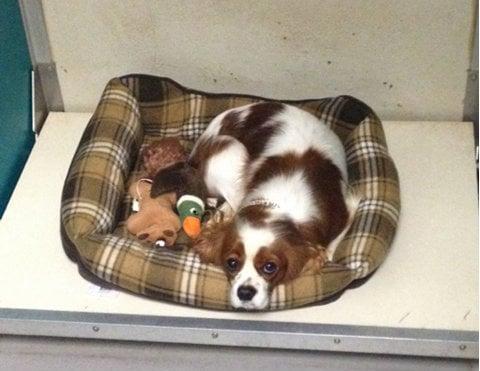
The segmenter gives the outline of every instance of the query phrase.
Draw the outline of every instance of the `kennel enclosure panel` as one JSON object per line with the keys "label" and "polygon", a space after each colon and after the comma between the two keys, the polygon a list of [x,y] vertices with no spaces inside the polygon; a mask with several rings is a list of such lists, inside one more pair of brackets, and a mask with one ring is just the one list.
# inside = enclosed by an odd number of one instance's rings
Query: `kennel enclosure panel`
{"label": "kennel enclosure panel", "polygon": [[[403,212],[398,232],[388,258],[371,279],[362,286],[345,292],[341,299],[327,305],[314,306],[288,311],[256,314],[207,311],[154,301],[112,290],[101,290],[79,277],[75,265],[68,260],[63,251],[58,230],[60,195],[67,169],[90,114],[51,113],[33,151],[0,225],[0,281],[3,287],[0,302],[1,332],[27,334],[34,331],[38,318],[31,324],[21,310],[30,310],[52,313],[45,321],[57,317],[61,319],[64,312],[73,312],[62,325],[63,329],[73,326],[70,335],[85,336],[73,324],[76,315],[91,314],[90,322],[116,315],[162,318],[175,317],[225,321],[240,320],[284,324],[337,325],[341,326],[391,328],[403,331],[408,329],[429,330],[446,330],[450,333],[478,334],[478,249],[475,166],[470,123],[385,122],[385,128],[390,151],[395,158],[402,182]],[[11,322],[11,309],[18,312],[20,320]],[[208,331],[209,341],[218,343]],[[88,335],[96,336],[88,326]],[[56,336],[50,325],[49,335]],[[443,344],[451,344],[447,337]],[[474,351],[473,357],[478,357],[478,351]]]}

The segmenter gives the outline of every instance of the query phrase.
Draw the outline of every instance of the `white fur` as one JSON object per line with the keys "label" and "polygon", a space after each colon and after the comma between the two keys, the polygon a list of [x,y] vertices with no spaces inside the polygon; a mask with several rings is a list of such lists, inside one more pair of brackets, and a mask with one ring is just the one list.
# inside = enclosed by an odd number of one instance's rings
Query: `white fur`
{"label": "white fur", "polygon": [[224,150],[212,156],[207,163],[205,178],[205,182],[212,196],[223,196],[235,212],[244,198],[245,190],[243,171],[245,167],[248,156],[246,149],[241,143],[232,137],[218,136],[220,139],[228,140],[229,144]]}
{"label": "white fur", "polygon": [[[212,137],[217,136],[220,130],[222,121],[226,115],[232,111],[234,110],[232,109],[225,111],[215,117],[209,124],[205,130],[202,134],[201,137],[208,138]],[[192,152],[196,150],[196,145],[200,142],[198,141],[197,141]]]}
{"label": "white fur", "polygon": [[261,228],[255,228],[248,224],[244,224],[239,226],[238,231],[240,237],[243,243],[246,255],[250,255],[254,256],[260,247],[270,245],[274,241],[275,237],[273,233],[269,229]]}
{"label": "white fur", "polygon": [[264,153],[264,156],[269,156],[280,155],[289,152],[293,152],[301,154],[312,147],[317,150],[332,161],[340,170],[344,179],[347,179],[346,158],[343,146],[339,139],[326,125],[326,124],[308,112],[292,106],[284,105],[285,109],[274,117],[274,119],[285,123],[281,134],[274,137]]}
{"label": "white fur", "polygon": [[300,170],[288,176],[280,175],[272,178],[260,186],[245,198],[244,205],[256,199],[266,199],[279,207],[272,209],[273,214],[283,214],[289,217],[296,222],[300,223],[308,221],[315,217],[319,217],[319,212],[315,206],[315,202],[311,194],[311,190],[304,180],[304,173]]}

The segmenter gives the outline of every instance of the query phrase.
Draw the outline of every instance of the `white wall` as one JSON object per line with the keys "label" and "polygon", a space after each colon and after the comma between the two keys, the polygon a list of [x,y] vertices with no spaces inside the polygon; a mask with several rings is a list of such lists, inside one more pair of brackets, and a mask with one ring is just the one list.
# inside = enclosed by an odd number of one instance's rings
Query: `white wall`
{"label": "white wall", "polygon": [[461,120],[472,40],[475,0],[174,0],[42,0],[53,56],[57,66],[66,111],[92,111],[105,84],[111,77],[134,72],[168,76],[189,87],[218,92],[235,92],[282,98],[296,99],[351,94],[367,102],[386,120]]}

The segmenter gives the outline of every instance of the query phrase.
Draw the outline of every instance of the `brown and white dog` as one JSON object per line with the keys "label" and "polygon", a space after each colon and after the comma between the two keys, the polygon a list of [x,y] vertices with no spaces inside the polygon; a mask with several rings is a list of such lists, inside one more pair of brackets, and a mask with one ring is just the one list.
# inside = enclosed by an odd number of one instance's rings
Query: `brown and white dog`
{"label": "brown and white dog", "polygon": [[294,279],[305,269],[315,267],[319,269],[323,263],[324,256],[318,246],[324,247],[330,256],[348,228],[356,204],[355,197],[349,194],[346,184],[347,176],[345,153],[339,138],[322,122],[310,113],[289,105],[272,102],[266,102],[244,106],[226,111],[214,118],[197,142],[190,156],[189,162],[200,171],[211,195],[224,198],[233,210],[235,216],[222,222],[211,224],[205,228],[193,246],[203,262],[216,264],[224,269],[232,284],[230,298],[233,307],[248,309],[263,309],[268,305],[271,289],[277,285]]}

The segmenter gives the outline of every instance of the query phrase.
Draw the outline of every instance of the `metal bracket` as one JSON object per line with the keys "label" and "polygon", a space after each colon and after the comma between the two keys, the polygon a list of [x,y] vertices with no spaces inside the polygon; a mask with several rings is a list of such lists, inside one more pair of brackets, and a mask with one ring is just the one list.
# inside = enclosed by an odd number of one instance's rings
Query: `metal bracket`
{"label": "metal bracket", "polygon": [[31,101],[32,103],[31,108],[32,112],[31,116],[32,120],[32,130],[37,137],[39,134],[48,114],[47,104],[46,104],[40,82],[38,73],[35,69],[31,69]]}
{"label": "metal bracket", "polygon": [[51,111],[60,112],[64,111],[64,105],[61,93],[59,81],[56,66],[56,65],[53,61],[49,63],[36,63],[35,69],[39,77],[47,106],[49,112]]}

